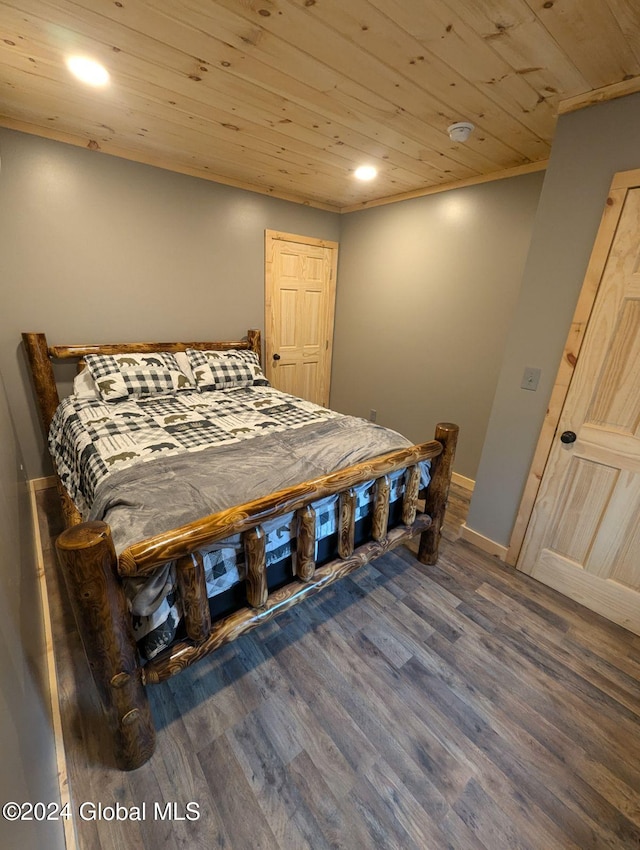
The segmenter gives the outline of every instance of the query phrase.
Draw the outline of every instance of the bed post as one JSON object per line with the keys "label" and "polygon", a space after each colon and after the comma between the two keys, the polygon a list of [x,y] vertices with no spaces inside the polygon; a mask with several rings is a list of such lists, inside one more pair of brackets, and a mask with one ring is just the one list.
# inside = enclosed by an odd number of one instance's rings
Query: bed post
{"label": "bed post", "polygon": [[259,330],[249,329],[247,335],[250,350],[254,351],[258,358],[259,363],[263,365],[261,341],[261,334]]}
{"label": "bed post", "polygon": [[422,564],[431,565],[437,562],[443,520],[447,502],[452,470],[459,429],[457,425],[450,423],[440,423],[436,426],[435,439],[443,445],[443,450],[441,454],[432,460],[431,473],[431,481],[427,489],[425,511],[432,519],[432,525],[421,534],[418,555],[418,559]]}
{"label": "bed post", "polygon": [[[36,394],[42,427],[46,444],[52,419],[60,402],[45,335],[41,333],[23,333],[22,337],[30,368],[32,380]],[[81,516],[61,482],[56,473],[56,485],[62,508],[66,528],[82,521]]]}
{"label": "bed post", "polygon": [[155,744],[155,731],[139,662],[126,599],[117,571],[117,559],[108,525],[102,522],[88,522],[69,528],[58,537],[56,545],[77,625],[95,682],[114,734],[116,763],[120,769],[129,770],[139,767],[151,757]]}
{"label": "bed post", "polygon": [[33,382],[37,397],[40,416],[43,429],[46,439],[53,417],[60,402],[52,366],[49,356],[46,336],[41,333],[22,333],[22,337],[29,363]]}

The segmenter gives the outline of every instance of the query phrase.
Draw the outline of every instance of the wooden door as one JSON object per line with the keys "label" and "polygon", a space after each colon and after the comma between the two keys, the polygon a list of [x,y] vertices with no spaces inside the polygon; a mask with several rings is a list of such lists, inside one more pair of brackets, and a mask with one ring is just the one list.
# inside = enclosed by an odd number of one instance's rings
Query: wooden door
{"label": "wooden door", "polygon": [[325,406],[329,403],[330,380],[336,287],[337,243],[306,237],[266,230],[265,251],[265,313],[266,333],[265,344],[266,374],[272,385],[280,390]]}
{"label": "wooden door", "polygon": [[[610,213],[605,214],[601,228],[610,233],[610,239],[593,254],[591,263],[599,268],[599,283],[580,352],[562,411],[518,563],[517,568],[640,635],[640,178],[639,172],[634,172],[634,184],[611,192],[607,205],[618,208],[613,228]],[[588,271],[586,285],[592,285]]]}

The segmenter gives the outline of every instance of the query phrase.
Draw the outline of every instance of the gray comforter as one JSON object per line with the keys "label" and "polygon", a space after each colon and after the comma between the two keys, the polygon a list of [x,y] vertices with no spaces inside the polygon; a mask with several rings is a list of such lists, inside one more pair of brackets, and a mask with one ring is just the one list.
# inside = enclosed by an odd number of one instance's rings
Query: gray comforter
{"label": "gray comforter", "polygon": [[[396,432],[354,417],[346,416],[302,427],[296,430],[271,433],[239,443],[214,447],[197,452],[164,457],[114,472],[98,485],[89,519],[104,519],[111,527],[115,548],[118,553],[132,544],[213,513],[396,449],[408,447],[412,444]],[[422,487],[428,484],[427,464],[422,464]]]}

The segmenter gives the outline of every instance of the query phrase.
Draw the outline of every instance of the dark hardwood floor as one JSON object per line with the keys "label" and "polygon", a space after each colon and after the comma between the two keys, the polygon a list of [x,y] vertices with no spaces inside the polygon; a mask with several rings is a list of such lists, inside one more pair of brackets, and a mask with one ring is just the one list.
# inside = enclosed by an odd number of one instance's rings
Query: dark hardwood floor
{"label": "dark hardwood floor", "polygon": [[[96,804],[147,807],[143,821],[74,819],[81,850],[124,848],[226,848],[230,850],[397,848],[403,850],[575,850],[640,849],[640,639],[457,539],[466,508],[466,492],[454,487],[439,565],[422,567],[406,547],[394,551],[162,685],[149,688],[159,741],[153,760],[135,772],[122,774],[113,767],[97,699],[54,564],[50,539],[60,525],[52,491],[41,493],[40,504],[68,766],[75,811],[85,801],[84,814],[90,816]],[[197,803],[199,820],[160,819],[170,802],[181,819],[189,802]]]}

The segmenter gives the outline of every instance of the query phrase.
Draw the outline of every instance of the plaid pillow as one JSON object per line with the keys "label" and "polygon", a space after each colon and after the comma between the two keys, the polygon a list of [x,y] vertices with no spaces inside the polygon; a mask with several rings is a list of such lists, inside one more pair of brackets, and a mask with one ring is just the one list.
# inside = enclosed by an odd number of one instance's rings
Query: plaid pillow
{"label": "plaid pillow", "polygon": [[131,398],[142,398],[159,395],[168,395],[183,390],[193,389],[193,385],[180,368],[173,354],[158,352],[109,355],[89,355],[85,358],[88,370],[94,380],[101,399],[106,402],[115,402]]}
{"label": "plaid pillow", "polygon": [[187,354],[196,385],[200,390],[212,390],[259,385],[268,386],[269,384],[261,369],[257,355],[253,351],[232,349],[225,351],[187,349]]}

